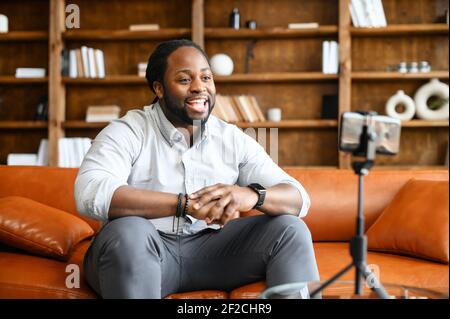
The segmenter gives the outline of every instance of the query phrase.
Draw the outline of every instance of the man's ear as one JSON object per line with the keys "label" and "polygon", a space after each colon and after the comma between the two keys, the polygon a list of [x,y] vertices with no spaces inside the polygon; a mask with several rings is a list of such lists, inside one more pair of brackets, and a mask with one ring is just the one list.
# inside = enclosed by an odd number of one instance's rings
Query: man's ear
{"label": "man's ear", "polygon": [[155,92],[157,97],[161,100],[164,94],[164,90],[163,87],[160,82],[156,81],[154,81],[153,84],[153,88]]}

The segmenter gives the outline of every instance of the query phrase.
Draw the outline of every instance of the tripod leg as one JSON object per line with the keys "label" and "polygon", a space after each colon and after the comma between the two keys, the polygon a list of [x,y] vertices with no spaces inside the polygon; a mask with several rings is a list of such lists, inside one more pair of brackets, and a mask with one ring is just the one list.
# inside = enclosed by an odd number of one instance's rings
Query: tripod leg
{"label": "tripod leg", "polygon": [[335,281],[340,277],[347,272],[353,267],[353,263],[351,263],[338,273],[334,276],[325,282],[320,286],[314,290],[310,293],[310,297],[312,298],[314,297],[324,289]]}
{"label": "tripod leg", "polygon": [[369,288],[377,294],[380,299],[390,299],[390,296],[376,276],[371,272],[365,264],[363,264],[358,267],[360,272],[367,282],[367,279],[370,279],[370,286]]}

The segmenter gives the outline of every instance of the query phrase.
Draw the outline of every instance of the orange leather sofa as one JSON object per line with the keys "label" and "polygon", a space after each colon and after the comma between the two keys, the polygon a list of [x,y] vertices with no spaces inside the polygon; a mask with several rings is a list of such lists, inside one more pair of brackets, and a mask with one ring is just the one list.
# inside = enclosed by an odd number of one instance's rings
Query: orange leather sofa
{"label": "orange leather sofa", "polygon": [[[311,197],[312,206],[305,220],[313,236],[315,252],[320,274],[322,280],[329,278],[351,262],[349,253],[348,242],[354,233],[355,225],[357,190],[357,176],[350,170],[324,169],[286,169],[287,172],[299,180],[304,185]],[[91,239],[86,239],[75,247],[68,260],[63,262],[58,260],[34,255],[0,244],[0,298],[98,298],[83,279],[82,261]],[[73,188],[77,169],[37,167],[0,166],[0,198],[13,195],[25,197],[79,216],[76,211],[73,195]],[[379,265],[382,282],[427,288],[440,287],[448,287],[449,265],[417,258],[377,252],[368,252],[367,263]],[[373,224],[383,210],[407,181],[414,177],[426,179],[448,180],[448,170],[373,170],[364,179],[364,206],[366,230]],[[257,298],[265,287],[264,282],[257,282],[228,292],[220,291],[198,291],[171,295],[167,298]],[[81,278],[80,288],[67,288],[65,283],[67,275],[66,268],[67,264],[76,264],[80,266]],[[99,228],[99,222],[82,217],[96,232]],[[354,272],[350,271],[341,280],[354,280]]]}

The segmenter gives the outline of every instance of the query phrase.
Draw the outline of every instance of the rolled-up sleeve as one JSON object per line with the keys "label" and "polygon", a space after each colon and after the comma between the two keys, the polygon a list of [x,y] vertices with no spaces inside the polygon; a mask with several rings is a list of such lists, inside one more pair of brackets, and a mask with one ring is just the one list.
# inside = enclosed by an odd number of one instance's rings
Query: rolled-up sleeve
{"label": "rolled-up sleeve", "polygon": [[309,196],[304,188],[299,181],[292,177],[279,167],[266,152],[262,146],[254,139],[243,132],[239,130],[238,137],[240,154],[239,173],[238,184],[241,186],[246,186],[252,183],[258,183],[267,188],[282,183],[289,184],[296,188],[300,193],[302,200],[302,205],[298,215],[301,219],[306,216],[311,204]]}
{"label": "rolled-up sleeve", "polygon": [[93,142],[82,163],[75,181],[74,194],[76,206],[79,213],[94,219],[103,220],[108,220],[108,213],[112,197],[116,189],[123,185],[127,185],[127,182],[135,156],[139,152],[140,138],[140,132],[139,127],[134,126],[132,116],[127,114],[124,118],[111,122],[107,127],[100,132]]}

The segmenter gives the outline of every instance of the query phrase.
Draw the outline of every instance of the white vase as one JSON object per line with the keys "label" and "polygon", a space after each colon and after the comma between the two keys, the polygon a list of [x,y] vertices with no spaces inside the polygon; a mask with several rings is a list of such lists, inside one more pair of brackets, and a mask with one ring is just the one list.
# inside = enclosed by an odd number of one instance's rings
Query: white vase
{"label": "white vase", "polygon": [[213,74],[221,76],[227,76],[232,74],[234,68],[234,64],[232,60],[228,55],[220,53],[215,55],[211,57],[210,62],[211,67]]}
{"label": "white vase", "polygon": [[[422,119],[427,120],[445,120],[449,118],[449,101],[448,103],[449,93],[449,87],[446,83],[441,82],[437,79],[431,79],[429,82],[418,89],[414,97],[416,108],[417,116]],[[428,107],[427,102],[431,96],[436,96],[447,100],[447,102],[443,106],[436,110],[433,110]]]}
{"label": "white vase", "polygon": [[[416,109],[414,101],[410,96],[406,95],[403,90],[399,90],[397,93],[390,97],[387,102],[385,106],[385,110],[387,115],[393,118],[398,119],[402,121],[406,121],[411,120],[414,116]],[[402,113],[396,112],[396,106],[400,104],[404,105],[405,109]]]}

